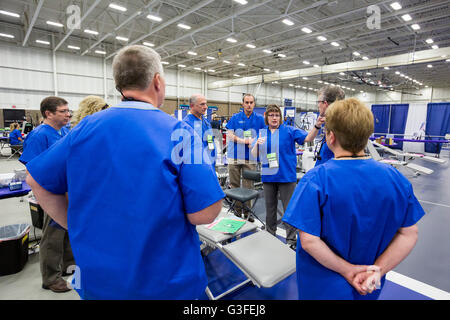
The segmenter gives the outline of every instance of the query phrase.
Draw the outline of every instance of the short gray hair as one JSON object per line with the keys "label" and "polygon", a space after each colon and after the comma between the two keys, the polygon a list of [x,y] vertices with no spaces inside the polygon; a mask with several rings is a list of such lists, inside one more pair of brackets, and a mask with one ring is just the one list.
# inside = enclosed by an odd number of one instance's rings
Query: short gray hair
{"label": "short gray hair", "polygon": [[203,97],[203,95],[201,94],[196,93],[196,94],[191,95],[191,97],[189,99],[189,104],[191,105],[196,104],[199,98],[199,97]]}
{"label": "short gray hair", "polygon": [[323,94],[323,99],[329,103],[327,104],[331,104],[336,101],[345,99],[345,93],[340,87],[328,85],[319,89],[318,93],[319,95]]}
{"label": "short gray hair", "polygon": [[155,50],[141,45],[132,45],[122,48],[114,58],[112,63],[113,75],[117,89],[121,91],[125,89],[140,90],[146,89],[150,84],[157,72],[163,77],[164,76],[160,56]]}

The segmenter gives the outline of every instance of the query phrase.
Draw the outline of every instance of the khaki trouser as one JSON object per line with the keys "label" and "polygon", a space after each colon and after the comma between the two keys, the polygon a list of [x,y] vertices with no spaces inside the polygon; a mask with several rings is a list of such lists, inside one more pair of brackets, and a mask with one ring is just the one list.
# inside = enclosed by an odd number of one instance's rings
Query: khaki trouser
{"label": "khaki trouser", "polygon": [[42,235],[39,252],[40,266],[43,285],[48,286],[52,285],[57,279],[62,277],[62,273],[67,271],[67,268],[75,263],[70,244],[67,230],[53,227],[49,225],[51,218],[44,212],[44,217]]}
{"label": "khaki trouser", "polygon": [[[241,179],[243,170],[246,169],[256,171],[256,163],[247,160],[243,160],[227,159],[228,163],[228,169],[230,185],[231,188],[237,188],[241,187]],[[242,179],[242,188],[254,189],[254,181],[246,179]],[[238,210],[243,210],[241,205],[238,201],[234,207]],[[252,203],[249,201],[245,203],[250,209]]]}

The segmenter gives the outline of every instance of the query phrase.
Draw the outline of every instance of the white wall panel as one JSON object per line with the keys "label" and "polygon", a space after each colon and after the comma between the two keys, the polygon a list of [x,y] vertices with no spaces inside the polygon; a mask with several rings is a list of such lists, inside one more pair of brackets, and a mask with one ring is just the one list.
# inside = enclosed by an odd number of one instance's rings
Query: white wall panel
{"label": "white wall panel", "polygon": [[5,88],[27,90],[36,90],[53,91],[53,77],[52,73],[24,70],[13,69],[5,67],[0,67],[0,88]]}
{"label": "white wall panel", "polygon": [[96,77],[103,77],[103,58],[89,57],[88,56],[80,58],[79,55],[64,53],[56,53],[56,68],[58,73],[74,74],[81,75],[91,76]]}
{"label": "white wall panel", "polygon": [[58,92],[71,93],[81,93],[87,95],[93,94],[103,96],[103,90],[104,92],[103,83],[103,78],[98,78],[86,77],[74,75],[58,74],[57,78],[58,88]]}
{"label": "white wall panel", "polygon": [[45,71],[53,71],[51,51],[47,50],[40,49],[34,48],[28,48],[12,46],[0,43],[0,66],[4,66],[13,68],[38,70]]}

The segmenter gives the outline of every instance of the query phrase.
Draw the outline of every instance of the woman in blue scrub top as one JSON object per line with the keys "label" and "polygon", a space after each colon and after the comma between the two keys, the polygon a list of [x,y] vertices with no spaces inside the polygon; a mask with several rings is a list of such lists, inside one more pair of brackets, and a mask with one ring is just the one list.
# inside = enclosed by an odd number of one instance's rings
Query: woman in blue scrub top
{"label": "woman in blue scrub top", "polygon": [[[334,153],[335,158],[308,171],[297,186],[284,216],[282,220],[299,230],[299,245],[297,245],[297,280],[300,299],[378,299],[381,290],[374,290],[374,284],[378,283],[383,288],[386,273],[399,264],[412,250],[417,240],[417,228],[416,224],[425,213],[415,196],[410,182],[398,171],[392,167],[374,160],[364,154],[364,149],[370,136],[373,132],[374,124],[371,111],[358,100],[351,98],[333,103],[326,111],[326,136],[327,144]],[[369,271],[373,268],[379,271]]]}
{"label": "woman in blue scrub top", "polygon": [[10,126],[10,132],[9,137],[10,145],[18,145],[23,143],[21,132],[19,129],[19,124],[17,123],[12,123]]}
{"label": "woman in blue scrub top", "polygon": [[[268,105],[264,116],[266,127],[260,131],[258,139],[253,143],[252,154],[255,158],[259,154],[262,163],[261,178],[263,185],[266,208],[266,227],[268,232],[275,236],[277,228],[277,215],[278,193],[279,193],[285,211],[296,185],[297,177],[296,171],[297,161],[295,143],[302,145],[306,141],[312,141],[315,137],[309,134],[305,131],[282,123],[282,116],[280,108],[276,105]],[[296,232],[295,228],[285,224],[286,230],[286,243],[295,249],[296,243]]]}

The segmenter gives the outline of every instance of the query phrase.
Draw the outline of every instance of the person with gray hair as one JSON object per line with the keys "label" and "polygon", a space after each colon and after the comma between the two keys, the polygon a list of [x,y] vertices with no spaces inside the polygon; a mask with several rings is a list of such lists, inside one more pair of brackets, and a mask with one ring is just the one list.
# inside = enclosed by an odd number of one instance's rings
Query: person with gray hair
{"label": "person with gray hair", "polygon": [[[205,117],[208,107],[206,98],[201,94],[194,94],[189,98],[190,109],[190,113],[182,120],[194,129],[203,145],[202,153],[202,157],[202,161],[211,165],[215,171],[216,146],[215,148],[214,136],[215,136],[210,123]],[[203,156],[204,152],[207,156]]]}
{"label": "person with gray hair", "polygon": [[195,226],[212,222],[221,211],[224,194],[210,165],[204,164],[192,164],[190,157],[184,154],[198,147],[192,128],[184,123],[173,118],[159,109],[165,99],[165,82],[159,55],[153,49],[138,45],[122,48],[113,59],[113,73],[116,86],[124,98],[119,104],[85,118],[59,143],[27,165],[29,174],[27,181],[45,211],[62,226],[68,229],[77,265],[74,277],[74,287],[83,299],[190,299],[206,298],[207,277],[200,250],[200,242]]}
{"label": "person with gray hair", "polygon": [[[315,138],[322,126],[325,122],[325,112],[330,104],[336,101],[345,99],[345,92],[339,87],[335,86],[327,85],[318,90],[318,101],[317,101],[319,112],[319,116],[316,123],[308,135],[314,135]],[[316,146],[314,153],[314,157],[316,161],[315,166],[322,164],[331,159],[334,158],[334,154],[328,147],[324,136],[320,142]]]}

